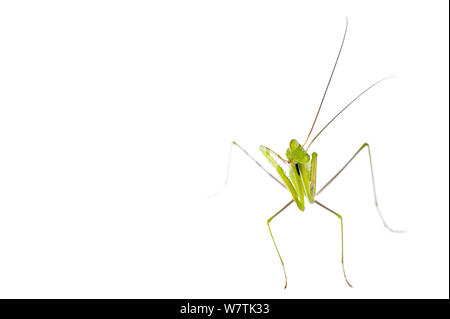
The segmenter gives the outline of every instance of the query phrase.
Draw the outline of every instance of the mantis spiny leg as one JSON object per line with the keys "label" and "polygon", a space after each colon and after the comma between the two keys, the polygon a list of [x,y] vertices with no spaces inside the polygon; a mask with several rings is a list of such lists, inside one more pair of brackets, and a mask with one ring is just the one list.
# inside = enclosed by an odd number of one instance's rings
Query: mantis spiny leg
{"label": "mantis spiny leg", "polygon": [[228,160],[225,181],[221,188],[214,194],[208,197],[215,197],[219,195],[225,187],[227,185],[228,181],[231,163],[231,157],[233,146],[234,145],[236,146],[245,154],[251,159],[265,172],[273,179],[280,184],[283,188],[287,188],[284,184],[266,169],[253,157],[243,148],[237,143],[234,141],[230,144],[230,148]]}
{"label": "mantis spiny leg", "polygon": [[319,202],[317,201],[314,202],[336,216],[340,219],[341,227],[341,260],[344,277],[347,284],[352,288],[354,287],[349,283],[349,282],[346,276],[344,264],[344,254],[343,235],[343,223],[342,216],[339,214],[330,209]]}
{"label": "mantis spiny leg", "polygon": [[268,219],[267,223],[270,234],[280,260],[282,265],[285,278],[285,288],[284,286],[285,290],[287,286],[287,277],[285,268],[284,263],[280,254],[273,235],[270,227],[270,223],[273,219],[290,205],[295,201],[293,200],[291,200],[280,210],[274,215]]}
{"label": "mantis spiny leg", "polygon": [[315,194],[319,195],[333,180],[339,176],[339,175],[350,163],[365,147],[367,147],[369,156],[370,165],[372,181],[372,185],[375,203],[376,208],[381,219],[384,225],[389,231],[397,233],[401,233],[405,231],[403,230],[394,230],[390,227],[387,224],[383,216],[379,207],[376,192],[374,173],[371,154],[370,147],[368,143],[364,143],[358,150],[344,166]]}

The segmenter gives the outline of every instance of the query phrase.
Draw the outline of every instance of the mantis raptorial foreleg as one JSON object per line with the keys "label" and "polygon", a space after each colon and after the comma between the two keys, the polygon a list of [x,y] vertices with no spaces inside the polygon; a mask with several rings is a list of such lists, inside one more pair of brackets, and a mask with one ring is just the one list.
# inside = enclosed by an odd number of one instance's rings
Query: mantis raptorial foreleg
{"label": "mantis raptorial foreleg", "polygon": [[228,182],[229,175],[231,163],[231,156],[233,148],[233,145],[237,147],[245,154],[251,159],[267,174],[284,188],[287,188],[284,184],[266,169],[253,157],[243,148],[236,142],[234,140],[230,145],[230,147],[227,166],[226,175],[224,183],[220,189],[214,194],[209,197],[214,197],[219,195],[223,189],[224,189]]}
{"label": "mantis raptorial foreleg", "polygon": [[340,219],[341,227],[341,261],[344,277],[348,285],[353,288],[353,287],[349,282],[346,275],[345,271],[344,262],[344,254],[343,235],[343,223],[342,216],[339,214],[330,209],[319,202],[317,201],[314,202],[336,216]]}
{"label": "mantis raptorial foreleg", "polygon": [[285,268],[284,263],[281,256],[277,246],[273,235],[270,226],[270,222],[279,214],[283,211],[290,205],[294,202],[294,200],[290,200],[281,210],[280,209],[277,213],[267,220],[267,223],[270,234],[275,247],[280,260],[282,265],[285,278],[285,289],[287,286],[287,277]]}
{"label": "mantis raptorial foreleg", "polygon": [[376,192],[374,173],[371,154],[370,147],[368,143],[364,143],[358,150],[344,166],[315,194],[319,195],[331,182],[335,180],[339,175],[351,162],[365,147],[367,147],[369,156],[370,165],[372,181],[372,185],[375,203],[378,213],[385,227],[390,231],[400,233],[405,231],[401,230],[394,230],[388,226],[383,216],[379,207]]}

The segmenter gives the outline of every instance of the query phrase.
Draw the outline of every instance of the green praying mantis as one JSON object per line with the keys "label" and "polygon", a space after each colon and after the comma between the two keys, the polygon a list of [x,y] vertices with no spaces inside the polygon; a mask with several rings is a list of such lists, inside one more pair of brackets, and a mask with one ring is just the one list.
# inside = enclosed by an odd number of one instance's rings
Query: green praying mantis
{"label": "green praying mantis", "polygon": [[[267,170],[243,148],[237,143],[234,140],[231,145],[225,182],[222,187],[216,195],[218,195],[227,183],[230,169],[231,153],[233,146],[237,147],[242,151],[260,167],[274,180],[290,192],[292,199],[280,209],[280,210],[267,220],[267,224],[270,235],[282,266],[285,280],[284,288],[287,288],[287,276],[285,266],[274,237],[270,226],[270,222],[294,202],[300,211],[305,211],[305,197],[310,204],[316,204],[324,209],[338,218],[340,222],[341,244],[341,261],[344,278],[349,287],[352,287],[346,275],[344,264],[343,223],[343,219],[341,215],[316,200],[316,197],[326,189],[344,170],[363,149],[367,149],[368,153],[371,172],[372,186],[375,203],[379,216],[385,227],[392,232],[404,232],[395,230],[388,226],[379,208],[376,192],[373,166],[371,153],[369,143],[364,143],[348,161],[323,187],[316,191],[317,166],[317,160],[318,156],[315,151],[310,155],[308,151],[311,145],[317,138],[335,119],[361,96],[376,85],[390,77],[384,78],[376,82],[360,93],[323,127],[308,144],[310,137],[324,101],[344,44],[348,26],[347,18],[343,37],[337,57],[310,130],[304,143],[300,144],[296,139],[292,139],[286,152],[286,158],[284,158],[276,152],[265,146],[261,145],[259,149],[278,173],[279,179]],[[283,168],[277,161],[277,160],[286,165],[288,169],[288,174],[286,174]]]}

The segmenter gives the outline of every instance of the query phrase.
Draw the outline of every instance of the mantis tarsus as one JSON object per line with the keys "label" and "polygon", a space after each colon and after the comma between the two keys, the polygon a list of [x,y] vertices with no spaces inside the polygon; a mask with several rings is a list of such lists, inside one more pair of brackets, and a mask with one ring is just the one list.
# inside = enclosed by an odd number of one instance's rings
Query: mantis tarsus
{"label": "mantis tarsus", "polygon": [[[317,153],[308,154],[308,150],[311,145],[324,130],[344,111],[363,94],[376,85],[389,77],[379,80],[360,93],[323,127],[307,145],[324,101],[344,44],[348,25],[347,19],[345,30],[338,54],[312,125],[305,141],[302,146],[297,140],[292,139],[286,152],[286,159],[267,147],[262,145],[258,148],[276,170],[281,180],[276,177],[267,170],[243,148],[237,142],[232,142],[231,147],[235,146],[239,148],[269,175],[273,179],[290,192],[292,199],[286,204],[275,214],[267,220],[267,224],[269,232],[282,266],[285,279],[285,289],[287,286],[287,277],[284,263],[274,238],[270,225],[271,221],[294,202],[301,211],[305,211],[305,196],[310,204],[316,204],[337,217],[340,221],[341,233],[341,261],[344,278],[347,284],[352,287],[347,278],[344,267],[343,224],[343,219],[341,215],[315,199],[329,184],[333,182],[352,161],[363,149],[367,148],[368,152],[371,172],[373,193],[376,207],[379,215],[385,227],[392,232],[402,232],[394,230],[387,225],[379,208],[376,193],[372,159],[369,144],[364,143],[350,159],[321,189],[316,192],[317,160]],[[224,187],[227,183],[230,169],[231,151],[228,161],[228,165]],[[288,175],[285,173],[283,168],[278,164],[277,159],[288,166]]]}

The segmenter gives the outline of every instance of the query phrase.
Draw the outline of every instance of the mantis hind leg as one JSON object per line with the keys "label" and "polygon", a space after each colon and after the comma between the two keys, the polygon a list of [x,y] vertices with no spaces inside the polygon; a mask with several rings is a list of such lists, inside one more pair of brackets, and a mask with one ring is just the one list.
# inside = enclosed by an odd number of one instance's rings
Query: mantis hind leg
{"label": "mantis hind leg", "polygon": [[295,201],[293,200],[292,200],[286,204],[282,209],[277,212],[277,213],[267,220],[268,229],[276,250],[279,258],[282,265],[283,270],[285,279],[285,284],[284,288],[286,289],[287,285],[287,277],[285,268],[284,263],[279,251],[273,235],[270,226],[270,222],[279,214],[283,211],[290,205]]}
{"label": "mantis hind leg", "polygon": [[339,176],[342,172],[352,161],[365,147],[367,147],[369,156],[370,165],[372,181],[372,186],[375,203],[376,208],[380,218],[382,220],[383,224],[389,231],[398,233],[405,232],[402,230],[395,230],[388,226],[379,207],[377,197],[375,183],[374,173],[371,154],[370,147],[368,143],[364,143],[358,150],[344,166],[315,194],[318,195],[332,182]]}
{"label": "mantis hind leg", "polygon": [[286,188],[286,186],[278,179],[266,169],[253,157],[243,148],[236,142],[234,140],[230,145],[230,149],[228,159],[226,174],[224,183],[218,191],[214,194],[208,197],[215,197],[219,195],[226,186],[228,182],[231,164],[231,158],[233,147],[234,146],[238,147],[241,151],[257,164],[261,169],[284,188]]}
{"label": "mantis hind leg", "polygon": [[343,223],[342,216],[339,214],[330,209],[324,205],[317,201],[314,202],[336,216],[340,219],[341,229],[341,261],[343,272],[344,277],[347,284],[352,288],[354,287],[349,283],[345,272],[344,261],[344,253],[343,234]]}

